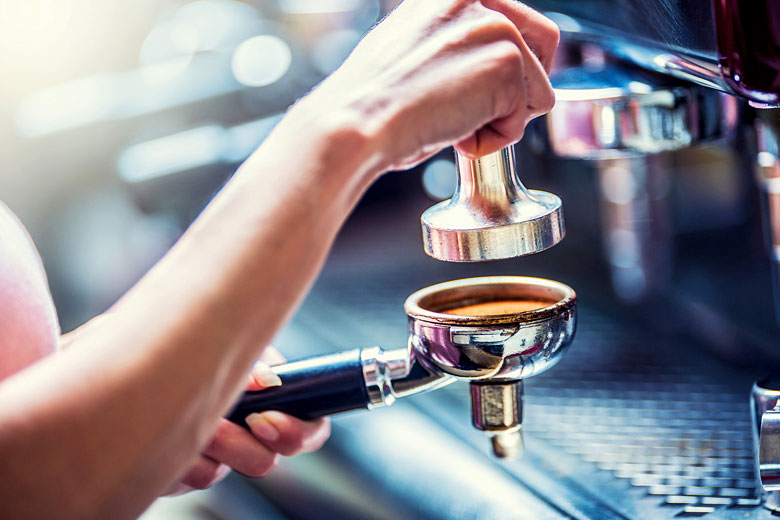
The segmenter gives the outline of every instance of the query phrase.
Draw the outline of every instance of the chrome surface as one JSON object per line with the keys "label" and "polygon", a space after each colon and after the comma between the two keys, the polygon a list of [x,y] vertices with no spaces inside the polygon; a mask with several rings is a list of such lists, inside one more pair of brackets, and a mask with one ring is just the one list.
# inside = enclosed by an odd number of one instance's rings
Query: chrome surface
{"label": "chrome surface", "polygon": [[[410,341],[421,363],[450,376],[471,381],[472,422],[476,428],[489,433],[494,454],[501,458],[514,457],[523,451],[521,433],[523,388],[521,380],[544,372],[559,362],[573,338],[576,322],[576,293],[568,286],[558,282],[531,277],[498,276],[457,280],[431,286],[416,292],[407,299],[404,307],[409,319]],[[545,302],[544,307],[519,313],[489,316],[472,316],[445,313],[460,306],[496,300],[516,300]]]}
{"label": "chrome surface", "polygon": [[[697,516],[716,519],[772,519],[771,513],[760,506],[755,487],[749,413],[745,401],[754,377],[732,364],[722,363],[687,342],[647,330],[614,307],[596,308],[603,287],[581,287],[577,343],[555,368],[525,382],[524,457],[510,461],[474,466],[472,458],[489,461],[484,435],[462,419],[471,406],[462,383],[396,403],[393,407],[372,413],[335,418],[334,435],[314,467],[322,469],[321,463],[345,481],[335,503],[324,502],[307,518],[338,517],[337,504],[357,504],[380,488],[383,506],[360,510],[360,519],[411,518],[440,519],[486,517],[476,504],[483,504],[470,486],[456,489],[441,484],[463,476],[485,489],[492,508],[487,518],[546,518],[541,511],[526,512],[527,492],[544,500],[551,514],[578,519],[650,520]],[[410,227],[404,241],[398,243],[398,254],[387,258],[387,248],[396,249],[392,238],[382,251],[361,256],[360,268],[329,266],[294,323],[298,327],[279,341],[284,351],[314,344],[327,351],[349,344],[377,341],[397,344],[407,339],[398,302],[428,280],[470,272],[474,268],[455,264],[444,274],[440,264],[420,257],[403,264],[403,254],[417,229]],[[293,458],[282,465],[281,472],[255,482],[271,496],[298,506],[303,488],[313,497],[332,493],[304,462]],[[514,500],[505,501],[504,489],[483,484],[508,477],[518,486]],[[541,256],[521,269],[560,272],[547,264],[540,268]],[[490,264],[480,264],[478,273],[496,269]],[[352,259],[351,251],[339,261]]]}
{"label": "chrome surface", "polygon": [[458,185],[453,197],[426,210],[421,217],[425,253],[437,259],[452,262],[476,262],[509,258],[531,254],[547,249],[560,242],[565,233],[560,198],[550,193],[526,189],[517,177],[513,146],[509,146],[497,152],[472,160],[456,154]]}
{"label": "chrome surface", "polygon": [[370,400],[369,408],[380,406],[390,406],[395,402],[396,396],[393,391],[392,380],[408,376],[411,370],[409,349],[382,350],[379,346],[361,349],[361,362],[365,386]]}
{"label": "chrome surface", "polygon": [[[419,394],[448,385],[457,379],[480,380],[472,385],[472,417],[475,428],[490,433],[495,455],[499,457],[514,457],[523,450],[520,429],[522,418],[522,379],[546,371],[558,362],[573,338],[576,320],[576,294],[571,288],[561,283],[537,278],[504,276],[463,279],[427,287],[412,294],[404,305],[409,321],[409,348],[385,351],[378,347],[365,348],[360,352],[364,380],[370,400],[370,408],[392,405],[397,398]],[[467,316],[443,313],[449,308],[499,299],[510,299],[545,302],[545,307],[520,313],[491,316]]]}
{"label": "chrome surface", "polygon": [[766,246],[773,264],[773,285],[775,301],[776,318],[780,323],[780,151],[778,147],[780,143],[776,113],[765,113],[756,119],[755,124],[757,151],[755,159],[755,176],[760,191],[766,239]]}
{"label": "chrome surface", "polygon": [[[361,349],[361,361],[365,385],[370,401],[369,408],[392,405],[397,398],[415,395],[445,386],[459,379],[472,380],[472,421],[475,427],[490,434],[494,455],[503,458],[513,457],[522,452],[521,426],[522,422],[523,379],[546,371],[558,362],[573,338],[576,321],[576,294],[569,286],[558,282],[530,277],[501,276],[455,280],[422,289],[410,295],[404,306],[409,322],[409,339],[407,349],[383,350],[379,346]],[[509,299],[544,303],[543,307],[523,312],[500,315],[457,315],[444,312],[456,307],[504,299]]]}
{"label": "chrome surface", "polygon": [[413,351],[411,352],[412,360],[411,367],[409,372],[406,376],[395,379],[391,382],[393,395],[397,398],[401,398],[422,393],[441,388],[455,382],[455,378],[446,375],[438,371],[428,368],[425,364],[418,361],[419,355]]}
{"label": "chrome surface", "polygon": [[[714,44],[704,53],[699,49],[685,49],[676,38],[660,43],[641,38],[633,40],[618,31],[610,30],[602,25],[575,19],[565,14],[554,12],[545,12],[547,16],[556,22],[561,31],[561,40],[567,43],[597,45],[610,55],[633,65],[711,89],[716,89],[736,96],[740,95],[729,86],[721,73],[718,61],[718,52]],[[667,14],[678,9],[679,1],[670,4],[661,3],[645,4],[650,7],[657,5],[664,14],[656,15],[677,26],[677,22]],[[768,103],[776,97],[754,91],[751,103]],[[711,16],[703,23],[713,23]],[[688,7],[686,15],[691,16],[692,12]],[[691,28],[687,28],[682,32],[687,34]]]}
{"label": "chrome surface", "polygon": [[600,212],[605,255],[609,265],[613,289],[621,300],[633,303],[662,292],[667,289],[671,279],[673,251],[673,235],[669,197],[671,158],[664,153],[645,157],[628,157],[598,160],[596,164]]}
{"label": "chrome surface", "polygon": [[661,76],[612,64],[596,68],[585,66],[568,68],[554,74],[551,79],[556,93],[556,104],[546,118],[549,145],[558,156],[588,159],[598,159],[651,154],[684,148],[698,141],[722,137],[732,130],[736,122],[736,101],[716,92],[677,83]]}
{"label": "chrome surface", "polygon": [[780,407],[780,380],[775,377],[767,377],[754,383],[751,394],[751,409],[754,459],[757,479],[757,491],[763,500],[764,506],[773,511],[780,511]]}
{"label": "chrome surface", "polygon": [[[573,338],[576,322],[576,293],[568,286],[559,282],[538,278],[511,276],[495,276],[457,280],[428,287],[414,293],[406,300],[404,307],[409,319],[409,328],[414,348],[425,363],[431,363],[439,370],[454,377],[471,380],[489,378],[493,381],[512,381],[534,376],[547,370],[558,362]],[[464,304],[492,301],[497,299],[516,299],[547,302],[549,306],[521,313],[493,316],[462,316],[442,312]]]}
{"label": "chrome surface", "polygon": [[776,406],[764,413],[761,420],[759,447],[759,478],[764,490],[770,492],[775,492],[780,491],[780,408]]}
{"label": "chrome surface", "polygon": [[521,427],[518,427],[517,429],[492,433],[490,437],[492,453],[497,457],[501,459],[509,459],[516,458],[523,455],[524,450],[524,446]]}
{"label": "chrome surface", "polygon": [[523,392],[522,381],[503,383],[493,383],[488,381],[483,383],[472,382],[470,386],[472,409],[472,423],[479,431],[496,432],[502,432],[516,429],[522,424],[522,408]]}
{"label": "chrome surface", "polygon": [[472,423],[476,429],[490,433],[491,438],[491,445],[494,455],[500,458],[512,458],[518,456],[523,450],[522,434],[523,404],[523,380],[505,383],[481,382],[472,382],[470,386],[472,418]]}
{"label": "chrome surface", "polygon": [[420,357],[414,355],[410,346],[403,349],[384,350],[379,347],[365,348],[361,350],[361,361],[365,386],[370,400],[369,409],[393,405],[397,398],[407,397],[443,387],[456,380],[440,372],[430,370],[416,360]]}
{"label": "chrome surface", "polygon": [[[680,83],[672,79],[638,69],[604,61],[604,55],[593,59],[594,50],[576,48],[570,42],[566,52],[579,56],[567,63],[551,79],[556,90],[556,105],[546,117],[546,139],[553,152],[560,157],[596,160],[600,200],[602,238],[615,292],[624,301],[634,303],[664,291],[672,273],[672,230],[668,198],[671,163],[667,153],[701,142],[726,137],[734,132],[738,112],[735,100],[718,92]],[[579,59],[583,64],[571,65]]]}

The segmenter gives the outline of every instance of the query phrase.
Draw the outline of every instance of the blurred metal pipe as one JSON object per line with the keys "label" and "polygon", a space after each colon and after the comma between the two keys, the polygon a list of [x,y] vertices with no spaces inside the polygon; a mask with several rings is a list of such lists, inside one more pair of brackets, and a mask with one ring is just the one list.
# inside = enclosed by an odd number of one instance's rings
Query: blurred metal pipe
{"label": "blurred metal pipe", "polygon": [[658,154],[645,157],[606,159],[597,162],[604,249],[609,263],[613,286],[619,297],[626,301],[632,302],[663,291],[670,281],[673,255],[673,239],[670,222],[670,211],[668,201],[669,172],[668,155]]}
{"label": "blurred metal pipe", "polygon": [[636,302],[662,290],[667,285],[672,268],[672,232],[667,201],[669,166],[664,153],[689,147],[698,142],[725,137],[732,133],[737,121],[735,100],[717,92],[679,83],[668,78],[612,63],[599,62],[597,66],[586,65],[565,67],[551,77],[557,98],[556,105],[547,117],[546,136],[550,147],[557,156],[579,159],[596,160],[600,195],[603,234],[607,259],[610,265],[614,290],[623,301]]}
{"label": "blurred metal pipe", "polygon": [[760,117],[755,122],[757,151],[755,159],[755,178],[761,193],[762,211],[764,222],[766,247],[773,264],[772,272],[776,319],[780,324],[780,160],[778,132],[776,125],[772,125]]}

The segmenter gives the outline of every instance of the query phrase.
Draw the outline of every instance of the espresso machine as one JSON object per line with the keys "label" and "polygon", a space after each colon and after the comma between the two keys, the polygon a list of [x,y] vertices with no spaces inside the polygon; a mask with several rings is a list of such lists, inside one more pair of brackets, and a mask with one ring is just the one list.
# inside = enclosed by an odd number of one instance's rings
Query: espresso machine
{"label": "espresso machine", "polygon": [[[577,214],[565,255],[580,256],[575,285],[591,296],[590,277],[601,279],[589,311],[580,312],[579,340],[556,369],[527,381],[531,402],[523,428],[530,438],[525,455],[501,469],[551,508],[550,517],[589,518],[670,518],[674,517],[769,518],[778,510],[780,449],[777,378],[763,378],[754,385],[752,407],[749,403],[750,381],[779,367],[778,332],[766,290],[739,314],[727,300],[746,297],[732,286],[757,282],[738,279],[746,269],[755,277],[767,260],[749,244],[730,248],[729,262],[745,261],[732,271],[727,264],[705,265],[733,240],[733,229],[764,231],[772,266],[757,283],[776,292],[780,212],[776,110],[780,97],[780,11],[770,3],[710,2],[571,2],[542,0],[528,3],[551,17],[561,28],[562,40],[551,77],[556,93],[556,107],[533,125],[516,153],[508,149],[473,162],[456,156],[457,186],[453,198],[422,213],[424,252],[441,261],[466,262],[459,267],[440,267],[454,273],[494,274],[520,264],[482,262],[532,254],[543,276],[564,277],[554,254],[564,233],[561,197]],[[375,351],[351,356],[370,360],[362,380],[379,396],[376,372],[392,399],[443,386],[460,378],[471,381],[472,425],[491,434],[493,454],[502,457],[519,453],[522,395],[520,382],[537,371],[474,378],[442,360],[441,337],[420,339],[418,323],[426,318],[410,311],[409,299],[405,308],[410,322],[408,351]],[[698,163],[708,167],[710,160],[719,164],[700,186],[703,191],[733,188],[730,196],[743,198],[741,210],[724,205],[746,223],[740,228],[727,219],[709,229],[701,222],[724,207],[704,201],[686,204]],[[455,339],[451,328],[447,334],[459,347],[442,358],[468,359],[479,340]],[[563,190],[562,196],[523,188],[524,173]],[[436,421],[465,439],[472,439],[446,412],[433,413]],[[463,517],[524,517],[511,507],[480,515],[471,510]],[[417,398],[425,414],[440,407],[431,402],[450,388]],[[575,192],[555,173],[540,175],[538,170],[571,170],[560,177],[578,176]],[[583,217],[595,224],[591,242],[582,247]],[[585,212],[575,199],[588,197],[581,183],[592,185],[592,204]],[[500,276],[442,284],[491,284]],[[351,409],[388,402],[366,397]],[[335,290],[332,280],[320,285],[323,295]],[[504,417],[486,428],[483,415]],[[728,280],[715,298],[712,285]],[[242,402],[236,422],[249,411]],[[601,267],[593,267],[594,256],[600,256]],[[420,517],[435,517],[428,508]],[[406,489],[405,497],[421,497]],[[553,347],[557,357],[566,349]],[[605,297],[605,280],[612,286]]]}
{"label": "espresso machine", "polygon": [[[780,161],[777,106],[780,101],[780,8],[773,1],[701,0],[528,0],[557,23],[563,34],[551,77],[558,101],[550,114],[532,122],[520,144],[471,162],[447,150],[410,175],[389,175],[380,180],[347,223],[310,295],[274,343],[293,361],[277,367],[283,386],[245,395],[228,417],[240,424],[252,410],[280,409],[305,418],[334,414],[332,438],[320,452],[283,461],[268,477],[250,481],[234,475],[210,495],[209,511],[236,518],[270,510],[270,517],[370,519],[531,518],[772,518],[777,505],[779,371]],[[130,136],[115,155],[119,178],[140,208],[151,214],[173,215],[182,228],[277,122],[284,107],[335,66],[345,54],[326,55],[328,50],[353,44],[395,2],[275,0],[251,6],[251,2],[194,1],[192,9],[225,5],[244,32],[226,32],[237,40],[194,54],[179,87],[172,81],[147,86],[160,103],[104,116]],[[290,47],[278,59],[290,66],[277,82],[265,84],[231,77],[232,51],[258,35],[272,36]],[[511,313],[458,314],[467,306],[501,301],[538,302],[538,307]],[[455,194],[434,207],[419,182],[443,171]],[[50,111],[31,100],[21,113],[29,136]]]}
{"label": "espresso machine", "polygon": [[[529,4],[549,15],[562,29],[562,41],[551,78],[557,97],[555,109],[530,128],[514,159],[507,154],[485,159],[485,169],[456,156],[457,188],[452,199],[426,211],[422,218],[424,251],[437,259],[469,263],[437,268],[420,262],[382,278],[385,285],[435,272],[489,274],[525,269],[546,277],[571,278],[580,295],[578,339],[555,369],[526,381],[526,454],[493,470],[473,469],[503,491],[507,483],[495,474],[509,475],[515,495],[539,518],[772,518],[776,501],[779,444],[776,377],[757,381],[750,406],[750,382],[780,367],[772,298],[777,282],[778,178],[777,111],[780,92],[778,8],[769,3],[717,1],[641,2],[540,0]],[[439,484],[458,485],[466,499],[426,487],[423,492],[389,484],[390,496],[429,501],[458,518],[527,517],[492,493],[477,496],[466,491],[476,483],[438,474]],[[479,443],[449,412],[457,406],[435,404],[450,387],[416,398],[422,412],[469,445]],[[350,433],[352,442],[383,441],[383,447],[417,471],[419,467],[400,454],[409,444],[394,449],[393,437],[371,430],[368,437]],[[336,282],[334,278],[318,283],[322,301],[355,310],[359,297],[332,296]],[[496,258],[516,257],[531,251],[543,251],[519,263],[485,263],[494,243],[506,248]],[[526,175],[557,193],[561,198],[512,185]],[[569,239],[545,252],[561,238],[560,199],[566,202]],[[545,231],[511,230],[519,214],[524,222],[538,222]],[[493,454],[506,455],[505,436],[493,435]],[[377,473],[351,458],[361,472],[388,486]],[[475,398],[473,381],[471,409],[478,430],[480,400]],[[392,474],[395,466],[389,455],[373,461]],[[437,517],[430,507],[414,509],[410,517]],[[521,211],[512,205],[531,197],[533,205]],[[755,236],[767,235],[768,259]],[[492,215],[474,214],[468,207],[490,208]],[[426,464],[447,466],[445,455]],[[373,331],[388,330],[367,317]],[[510,161],[518,175],[504,176]],[[546,504],[540,511],[528,491]],[[490,229],[497,227],[507,234],[496,238]],[[421,349],[421,363],[431,353]]]}

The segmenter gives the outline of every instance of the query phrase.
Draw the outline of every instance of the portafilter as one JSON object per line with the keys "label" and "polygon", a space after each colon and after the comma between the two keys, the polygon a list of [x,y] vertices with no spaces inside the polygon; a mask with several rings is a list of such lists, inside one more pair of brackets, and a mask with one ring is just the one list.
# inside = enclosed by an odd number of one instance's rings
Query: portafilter
{"label": "portafilter", "polygon": [[514,276],[497,276],[456,280],[431,286],[415,292],[406,300],[404,308],[408,316],[409,338],[406,348],[385,350],[377,346],[312,357],[273,367],[283,385],[259,391],[245,392],[228,417],[232,421],[246,427],[245,417],[254,412],[278,410],[303,419],[312,419],[341,412],[391,405],[396,399],[440,388],[458,380],[470,381],[473,426],[490,434],[494,454],[499,457],[512,457],[522,450],[521,425],[522,421],[523,380],[547,370],[558,362],[573,338],[576,322],[576,292],[567,285],[546,279]]}

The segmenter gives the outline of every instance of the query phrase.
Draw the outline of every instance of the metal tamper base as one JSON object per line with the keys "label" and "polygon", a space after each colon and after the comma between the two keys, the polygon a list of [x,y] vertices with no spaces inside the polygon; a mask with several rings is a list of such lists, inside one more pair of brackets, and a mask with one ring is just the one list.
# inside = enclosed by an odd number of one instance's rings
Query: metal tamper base
{"label": "metal tamper base", "polygon": [[517,179],[513,146],[509,146],[497,152],[472,160],[456,153],[458,176],[458,187],[453,197],[426,210],[421,217],[425,253],[434,258],[451,262],[477,262],[518,257],[542,251],[555,245],[565,236],[565,231],[560,198],[553,194],[535,190],[527,190]]}

